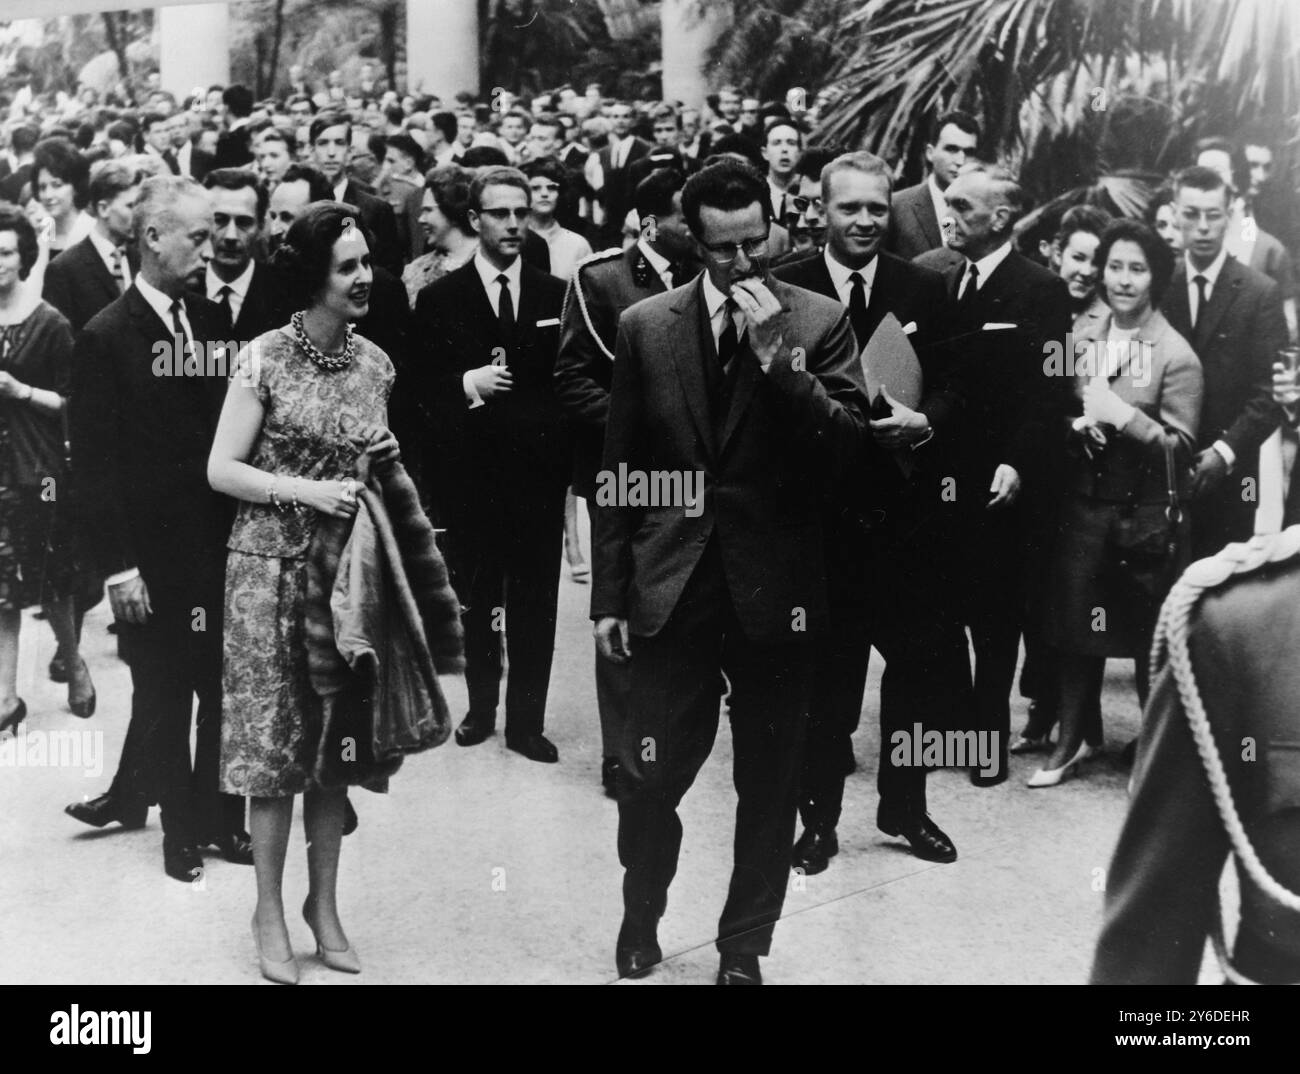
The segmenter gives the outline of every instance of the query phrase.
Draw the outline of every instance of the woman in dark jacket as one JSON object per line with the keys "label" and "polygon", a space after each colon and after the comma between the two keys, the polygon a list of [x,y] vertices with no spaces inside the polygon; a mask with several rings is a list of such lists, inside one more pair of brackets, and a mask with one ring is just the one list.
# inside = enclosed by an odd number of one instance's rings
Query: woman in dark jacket
{"label": "woman in dark jacket", "polygon": [[56,635],[69,676],[69,708],[83,719],[94,713],[95,693],[89,672],[79,654],[73,606],[76,577],[64,471],[63,415],[71,369],[72,333],[65,318],[49,304],[29,296],[24,283],[39,254],[35,232],[25,214],[15,206],[0,203],[0,730],[17,727],[27,712],[16,692],[18,646],[22,609],[41,603]]}
{"label": "woman in dark jacket", "polygon": [[[1189,344],[1171,328],[1157,308],[1173,273],[1173,253],[1148,227],[1132,220],[1119,220],[1106,230],[1096,250],[1103,294],[1111,311],[1084,340],[1076,339],[1074,374],[1075,404],[1064,428],[1069,459],[1049,586],[1045,638],[1059,653],[1058,711],[1062,730],[1047,764],[1028,779],[1031,787],[1056,786],[1102,742],[1098,701],[1107,657],[1146,660],[1158,607],[1175,575],[1175,565],[1159,562],[1168,532],[1167,448],[1173,450],[1175,475],[1185,474],[1199,421],[1203,388],[1201,367]],[[1144,537],[1150,559],[1132,547],[1135,537]],[[1185,549],[1186,519],[1178,531]],[[1139,673],[1139,690],[1145,694],[1145,676]]]}

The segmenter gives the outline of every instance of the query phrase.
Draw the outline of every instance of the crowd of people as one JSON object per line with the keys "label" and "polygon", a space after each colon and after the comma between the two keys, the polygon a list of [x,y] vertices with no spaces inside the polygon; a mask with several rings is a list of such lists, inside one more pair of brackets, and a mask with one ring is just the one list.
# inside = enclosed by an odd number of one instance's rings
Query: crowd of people
{"label": "crowd of people", "polygon": [[[39,604],[59,643],[50,678],[67,682],[70,711],[91,717],[96,693],[79,645],[84,614],[107,593],[134,690],[128,732],[111,788],[67,812],[87,824],[138,827],[160,806],[165,872],[184,882],[200,876],[204,846],[257,870],[254,940],[266,977],[297,981],[280,889],[294,794],[303,794],[311,884],[304,912],[327,966],[360,972],[334,899],[341,838],[359,823],[346,787],[383,788],[404,753],[438,744],[451,730],[435,672],[464,668],[470,701],[454,740],[469,748],[494,735],[503,703],[505,745],[537,763],[560,760],[545,730],[561,571],[590,586],[604,793],[617,801],[625,918],[614,946],[620,976],[642,976],[663,958],[656,939],[683,834],[676,810],[710,751],[722,711],[731,718],[737,795],[735,869],[718,930],[719,984],[758,984],[791,869],[819,874],[833,859],[872,647],[882,655],[877,826],[929,862],[956,861],[956,843],[931,817],[926,772],[961,764],[980,788],[1006,781],[1012,754],[1045,754],[1027,784],[1046,789],[1080,773],[1103,741],[1101,690],[1106,659],[1134,660],[1141,699],[1158,608],[1182,566],[1254,533],[1262,443],[1293,419],[1300,198],[1279,179],[1267,136],[1205,140],[1137,220],[1094,198],[1062,211],[1039,243],[1018,226],[1033,207],[1016,173],[987,155],[979,120],[956,110],[932,119],[921,181],[902,188],[897,166],[865,149],[819,141],[817,101],[764,102],[725,86],[701,108],[559,88],[530,98],[400,95],[373,78],[313,90],[295,67],[288,95],[257,102],[244,86],[198,88],[181,102],[150,80],[135,96],[23,96],[6,103],[0,186],[0,730],[18,727],[17,648],[22,609]],[[699,499],[606,497],[610,474],[703,475]],[[341,585],[368,656],[358,656],[327,612]],[[1029,723],[1013,737],[1010,707],[1022,642]],[[360,726],[373,748],[339,766],[336,747]],[[906,744],[924,727],[967,759]],[[410,600],[376,613],[382,574]],[[589,568],[576,515],[584,499],[592,519]],[[364,704],[367,689],[393,702],[397,717]],[[420,612],[411,629],[394,627],[396,608]]]}

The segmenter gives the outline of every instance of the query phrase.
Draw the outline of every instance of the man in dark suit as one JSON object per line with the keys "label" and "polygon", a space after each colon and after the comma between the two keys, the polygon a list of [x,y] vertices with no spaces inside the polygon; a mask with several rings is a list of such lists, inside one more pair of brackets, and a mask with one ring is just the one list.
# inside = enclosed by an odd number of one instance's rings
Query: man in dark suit
{"label": "man in dark suit", "polygon": [[1224,245],[1229,219],[1229,193],[1224,179],[1215,170],[1197,166],[1180,172],[1175,181],[1175,212],[1183,235],[1184,257],[1176,269],[1163,310],[1172,327],[1189,341],[1201,362],[1205,385],[1192,492],[1192,558],[1212,555],[1230,541],[1248,540],[1254,531],[1254,516],[1258,501],[1259,448],[1282,418],[1272,398],[1271,367],[1288,337],[1278,284],[1228,255]]}
{"label": "man in dark suit", "polygon": [[365,224],[375,239],[374,261],[400,278],[403,265],[403,252],[399,241],[396,220],[391,207],[371,189],[351,178],[347,170],[351,154],[352,126],[348,117],[337,113],[326,113],[312,119],[309,133],[313,162],[332,186],[335,200],[357,206]]}
{"label": "man in dark suit", "polygon": [[255,262],[253,255],[261,235],[268,205],[266,188],[253,173],[244,169],[224,168],[211,171],[203,182],[211,197],[213,213],[213,252],[206,271],[204,289],[209,300],[223,307],[233,327],[232,338],[246,343],[265,332],[287,323],[293,311],[283,309],[284,288],[277,285],[273,269]]}
{"label": "man in dark suit", "polygon": [[140,134],[143,154],[159,159],[171,174],[179,175],[179,167],[171,147],[171,118],[159,112],[148,112],[142,117]]}
{"label": "man in dark suit", "polygon": [[[166,874],[187,883],[202,874],[199,846],[216,845],[229,860],[251,864],[251,843],[242,829],[243,801],[217,792],[221,697],[225,543],[231,519],[230,502],[210,490],[205,467],[226,384],[225,369],[206,362],[208,342],[228,340],[229,326],[221,310],[198,294],[211,248],[212,209],[205,191],[187,178],[157,177],[143,183],[134,214],[142,268],[131,288],[88,322],[77,340],[71,411],[74,471],[84,525],[94,536],[95,567],[108,578],[110,603],[126,644],[133,683],[132,713],[118,775],[140,797],[117,805],[120,816],[155,799],[161,806]],[[195,695],[199,697],[196,755],[192,766],[189,749],[190,719]]]}
{"label": "man in dark suit", "polygon": [[30,181],[34,165],[34,149],[40,138],[40,129],[34,126],[23,125],[13,128],[10,140],[14,163],[12,170],[0,182],[0,200],[19,203],[23,189]]}
{"label": "man in dark suit", "polygon": [[95,226],[87,237],[56,256],[47,267],[43,287],[43,297],[67,318],[75,334],[98,312],[121,295],[130,285],[140,262],[132,243],[134,209],[139,190],[139,173],[121,161],[106,161],[96,169],[88,187],[88,210],[95,219]]}
{"label": "man in dark suit", "polygon": [[[643,974],[661,959],[656,930],[677,865],[682,829],[676,808],[712,749],[724,673],[729,683],[737,804],[734,871],[718,934],[720,984],[760,984],[759,956],[767,954],[788,881],[802,748],[814,667],[813,647],[828,627],[821,502],[846,460],[854,458],[865,432],[865,389],[848,318],[836,303],[771,279],[765,260],[771,208],[765,181],[753,168],[729,161],[701,170],[683,188],[683,209],[692,232],[706,253],[706,272],[688,285],[645,300],[625,312],[619,326],[593,541],[595,570],[591,613],[602,658],[630,662],[632,679],[625,754],[635,767],[619,805],[619,856],[624,869],[624,918],[616,946],[616,966],[623,977]],[[653,482],[653,495],[637,496],[636,482]]]}
{"label": "man in dark suit", "polygon": [[458,745],[474,746],[494,734],[500,690],[503,634],[509,639],[510,669],[506,692],[506,746],[538,762],[556,762],[559,753],[543,733],[555,634],[564,502],[571,462],[566,424],[553,384],[564,283],[524,263],[519,254],[532,193],[527,180],[517,169],[497,167],[479,171],[471,185],[469,219],[481,243],[472,260],[430,285],[417,298],[414,323],[427,351],[413,373],[414,391],[436,409],[434,457],[446,492],[451,557],[465,611],[466,669],[470,709],[455,733]]}
{"label": "man in dark suit", "polygon": [[[566,294],[559,351],[555,371],[555,389],[573,428],[574,460],[572,486],[576,494],[585,498],[592,513],[603,446],[617,329],[622,312],[643,299],[681,285],[698,273],[694,242],[681,210],[681,190],[686,178],[681,172],[662,170],[644,178],[635,191],[635,205],[642,223],[642,238],[626,251],[612,249],[593,255],[579,265]],[[596,657],[596,685],[602,744],[602,782],[608,794],[614,795],[622,767],[623,731],[630,678],[626,666]]]}
{"label": "man in dark suit", "polygon": [[629,166],[652,150],[651,144],[631,133],[635,116],[630,102],[618,101],[609,107],[607,115],[611,128],[607,144],[589,158],[586,170],[587,182],[605,215],[598,233],[602,246],[620,246],[624,220],[631,205],[633,188],[628,172]]}
{"label": "man in dark suit", "polygon": [[941,222],[947,214],[944,193],[968,159],[973,159],[980,137],[980,129],[976,120],[965,112],[953,111],[940,116],[935,125],[934,137],[924,150],[931,171],[923,182],[893,194],[892,227],[886,249],[905,259],[911,260],[944,244]]}
{"label": "man in dark suit", "polygon": [[819,655],[817,682],[810,712],[800,802],[805,831],[794,847],[793,865],[808,875],[822,872],[839,848],[836,829],[841,810],[845,778],[854,768],[851,738],[861,715],[870,648],[874,644],[887,659],[880,712],[879,826],[907,838],[918,857],[947,863],[957,858],[953,843],[927,815],[925,767],[891,764],[894,732],[911,733],[916,722],[934,726],[967,696],[939,686],[962,682],[965,658],[961,629],[936,591],[931,569],[933,506],[922,499],[890,453],[906,452],[909,476],[945,440],[955,407],[932,360],[934,344],[948,332],[948,300],[941,275],[880,251],[889,226],[891,174],[887,163],[870,153],[860,152],[837,157],[822,170],[820,198],[825,209],[827,245],[822,254],[777,269],[776,278],[834,299],[847,308],[860,350],[866,346],[887,313],[895,315],[922,363],[925,396],[915,411],[899,402],[883,405],[849,479],[833,498],[825,522],[832,630]]}
{"label": "man in dark suit", "polygon": [[1031,545],[1028,519],[1040,517],[1041,500],[1031,505],[1022,500],[1055,495],[1052,433],[1068,402],[1070,378],[1050,376],[1046,359],[1053,345],[1063,348],[1071,325],[1070,296],[1063,279],[1012,250],[1012,229],[1025,208],[1024,194],[1013,173],[977,162],[967,164],[945,191],[953,226],[948,248],[921,255],[916,264],[941,269],[954,306],[949,341],[940,344],[948,389],[963,402],[945,444],[935,444],[934,466],[926,468],[927,496],[942,509],[947,550],[935,563],[963,624],[970,628],[975,654],[975,727],[999,759],[994,773],[971,769],[972,784],[993,786],[1007,779],[1010,692],[1017,662],[1025,592],[1024,564],[1037,550]]}

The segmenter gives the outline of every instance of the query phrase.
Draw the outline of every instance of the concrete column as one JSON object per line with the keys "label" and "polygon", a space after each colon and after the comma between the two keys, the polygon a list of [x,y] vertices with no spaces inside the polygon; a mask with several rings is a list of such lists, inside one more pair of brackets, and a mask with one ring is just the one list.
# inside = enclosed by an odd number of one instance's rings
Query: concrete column
{"label": "concrete column", "polygon": [[662,81],[664,98],[668,100],[680,100],[688,107],[700,107],[711,87],[706,60],[707,51],[732,21],[731,4],[718,0],[702,3],[698,0],[661,0]]}
{"label": "concrete column", "polygon": [[406,50],[407,64],[407,89],[411,92],[419,91],[438,95],[446,106],[450,105],[456,93],[466,91],[478,94],[480,87],[478,5],[472,0],[407,0],[406,12],[407,18]]}
{"label": "concrete column", "polygon": [[230,75],[228,3],[209,3],[159,7],[157,14],[161,87],[174,94],[179,103],[197,87],[216,84],[229,85]]}

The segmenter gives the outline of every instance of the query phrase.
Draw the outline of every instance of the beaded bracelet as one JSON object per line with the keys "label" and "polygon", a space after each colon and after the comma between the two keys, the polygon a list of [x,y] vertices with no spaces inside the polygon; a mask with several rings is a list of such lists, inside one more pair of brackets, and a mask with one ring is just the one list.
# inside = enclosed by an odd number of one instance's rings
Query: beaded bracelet
{"label": "beaded bracelet", "polygon": [[268,503],[272,506],[279,512],[283,512],[285,508],[279,498],[277,484],[278,486],[278,479],[273,478],[268,485]]}

